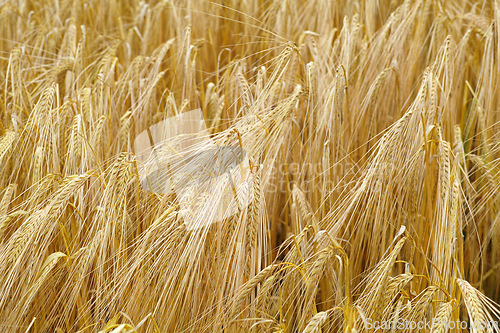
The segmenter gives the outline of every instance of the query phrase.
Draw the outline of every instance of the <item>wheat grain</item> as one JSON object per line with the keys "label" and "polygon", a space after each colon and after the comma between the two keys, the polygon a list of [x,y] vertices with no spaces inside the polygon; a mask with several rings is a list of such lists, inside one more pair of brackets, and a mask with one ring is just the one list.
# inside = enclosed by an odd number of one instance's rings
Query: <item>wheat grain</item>
{"label": "wheat grain", "polygon": [[236,314],[236,311],[240,311],[245,300],[249,295],[258,285],[264,281],[271,275],[280,267],[283,265],[279,264],[274,264],[268,266],[262,270],[257,274],[245,283],[236,294],[237,295],[236,299],[234,303],[233,311],[233,315]]}
{"label": "wheat grain", "polygon": [[13,197],[15,194],[17,186],[16,184],[9,184],[5,190],[4,190],[2,198],[0,202],[0,216],[7,214],[10,205]]}
{"label": "wheat grain", "polygon": [[453,308],[450,302],[448,302],[440,305],[438,309],[435,317],[433,320],[433,324],[431,330],[432,333],[444,333],[448,331],[450,325],[449,324],[451,317]]}
{"label": "wheat grain", "polygon": [[303,331],[303,333],[312,333],[321,332],[321,327],[324,325],[328,318],[329,312],[327,311],[322,311],[313,316]]}
{"label": "wheat grain", "polygon": [[[467,281],[461,279],[457,279],[456,281],[463,295],[467,310],[469,316],[472,322],[479,324],[480,323],[486,323],[491,322],[486,310],[478,295],[477,290],[470,285]],[[473,333],[477,331],[476,328],[472,328]]]}
{"label": "wheat grain", "polygon": [[8,131],[2,138],[0,141],[0,161],[2,161],[5,156],[9,153],[14,143],[17,138],[17,136],[16,132],[12,131]]}
{"label": "wheat grain", "polygon": [[246,249],[247,259],[245,267],[248,274],[250,274],[252,270],[251,268],[252,262],[254,262],[252,254],[256,252],[254,249],[257,247],[257,239],[259,226],[259,222],[261,199],[260,177],[257,172],[254,176],[252,183],[253,187],[252,191],[253,195],[253,199],[250,205],[249,205],[246,234]]}

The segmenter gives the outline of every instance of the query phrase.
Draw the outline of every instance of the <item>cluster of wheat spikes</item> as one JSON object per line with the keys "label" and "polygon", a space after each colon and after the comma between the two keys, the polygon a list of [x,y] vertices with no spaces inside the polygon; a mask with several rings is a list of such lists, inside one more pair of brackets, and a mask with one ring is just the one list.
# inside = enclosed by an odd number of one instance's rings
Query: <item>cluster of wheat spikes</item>
{"label": "cluster of wheat spikes", "polygon": [[[0,325],[2,332],[339,332],[371,331],[366,322],[434,319],[467,321],[498,320],[500,288],[500,7],[498,0],[415,1],[229,0],[216,3],[201,0],[155,1],[123,0],[0,0]],[[210,206],[196,212],[203,227],[187,229],[176,193],[159,193],[142,188],[134,137],[155,123],[200,107],[211,139],[244,147],[251,165],[251,200],[230,216],[215,222]],[[449,326],[433,325],[432,332],[446,332]]]}

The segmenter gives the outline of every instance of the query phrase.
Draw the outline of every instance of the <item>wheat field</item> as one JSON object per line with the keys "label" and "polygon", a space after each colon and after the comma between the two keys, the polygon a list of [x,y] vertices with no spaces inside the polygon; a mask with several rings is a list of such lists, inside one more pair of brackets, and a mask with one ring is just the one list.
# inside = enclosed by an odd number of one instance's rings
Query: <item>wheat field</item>
{"label": "wheat field", "polygon": [[[474,327],[472,323],[499,323],[500,314],[500,192],[500,1],[457,0],[351,0],[208,0],[5,0],[0,3],[0,327],[3,332],[469,332],[500,332],[499,326]],[[425,328],[410,325],[432,320]],[[397,328],[387,323],[407,323]],[[452,327],[438,323],[461,323]]]}

